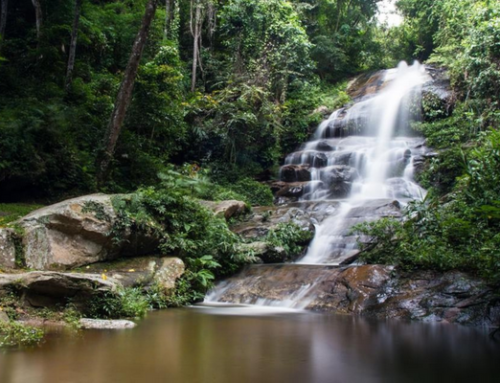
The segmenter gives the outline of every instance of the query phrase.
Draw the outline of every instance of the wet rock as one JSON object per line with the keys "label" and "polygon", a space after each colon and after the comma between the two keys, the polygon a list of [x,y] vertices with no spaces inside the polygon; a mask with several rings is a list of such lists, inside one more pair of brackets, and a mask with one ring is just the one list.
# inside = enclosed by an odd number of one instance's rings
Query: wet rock
{"label": "wet rock", "polygon": [[134,322],[127,320],[103,320],[82,318],[79,322],[82,329],[87,329],[110,330],[114,330],[131,329],[137,326]]}
{"label": "wet rock", "polygon": [[315,151],[301,151],[299,152],[295,152],[287,156],[287,160],[289,164],[294,165],[300,165],[305,166],[305,165],[317,168],[323,167],[327,165],[328,161],[326,154],[321,152]]}
{"label": "wet rock", "polygon": [[422,102],[423,116],[425,120],[430,121],[449,116],[453,110],[455,102],[455,96],[451,88],[449,75],[444,68],[437,68],[430,66],[426,66],[426,72],[430,75],[431,79],[422,86]]}
{"label": "wet rock", "polygon": [[346,314],[353,314],[382,319],[393,318],[431,322],[442,322],[491,327],[500,326],[500,302],[497,297],[494,287],[465,273],[454,271],[443,273],[432,271],[402,272],[392,266],[372,265],[354,266],[345,268],[323,265],[261,265],[248,267],[239,275],[227,280],[222,288],[214,290],[217,301],[236,303],[253,303],[265,301],[271,305],[286,301],[289,306],[317,311],[335,312]]}
{"label": "wet rock", "polygon": [[363,74],[357,77],[351,81],[348,85],[347,92],[352,99],[356,100],[360,100],[369,96],[372,96],[382,89],[388,84],[385,81],[385,71],[377,71]]}
{"label": "wet rock", "polygon": [[358,176],[356,169],[348,166],[337,165],[329,167],[321,174],[321,178],[324,184],[328,185],[332,198],[342,198],[346,197],[350,194],[352,187],[352,183]]}
{"label": "wet rock", "polygon": [[215,215],[223,217],[227,220],[231,218],[239,216],[247,212],[248,208],[244,201],[230,200],[226,201],[219,202],[207,201],[200,201],[201,204],[207,207],[213,211]]}
{"label": "wet rock", "polygon": [[0,268],[11,269],[15,268],[16,254],[16,246],[15,239],[16,235],[14,230],[5,228],[0,228]]}
{"label": "wet rock", "polygon": [[331,145],[326,141],[322,141],[324,140],[320,141],[319,141],[316,147],[316,150],[321,151],[329,152],[335,150],[335,147]]}
{"label": "wet rock", "polygon": [[275,195],[276,198],[279,199],[284,197],[287,198],[297,199],[301,197],[305,194],[310,192],[315,188],[322,187],[322,181],[312,181],[310,182],[295,182],[291,183],[279,182],[274,183],[271,190],[276,190]]}
{"label": "wet rock", "polygon": [[333,155],[335,165],[343,165],[347,166],[350,165],[352,156],[354,154],[351,152],[338,152]]}
{"label": "wet rock", "polygon": [[405,180],[401,178],[391,178],[386,181],[387,186],[390,188],[390,192],[393,198],[411,198],[412,194],[409,188],[410,187],[409,183]]}
{"label": "wet rock", "polygon": [[315,225],[321,222],[339,206],[339,202],[335,201],[311,201],[309,202],[297,202],[288,204],[283,206],[263,207],[257,207],[253,209],[253,213],[249,215],[246,219],[232,226],[231,230],[247,239],[255,239],[264,238],[270,229],[281,223],[293,222],[303,230],[307,230],[311,232],[315,231]]}
{"label": "wet rock", "polygon": [[286,182],[300,182],[311,181],[311,174],[309,166],[295,165],[284,165],[280,170],[280,180]]}

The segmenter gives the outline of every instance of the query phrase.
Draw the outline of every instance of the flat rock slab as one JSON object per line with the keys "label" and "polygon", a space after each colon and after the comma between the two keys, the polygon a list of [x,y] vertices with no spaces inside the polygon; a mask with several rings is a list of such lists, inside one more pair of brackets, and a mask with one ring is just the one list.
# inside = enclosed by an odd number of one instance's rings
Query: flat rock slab
{"label": "flat rock slab", "polygon": [[131,321],[127,320],[110,320],[88,319],[84,318],[80,319],[79,323],[82,329],[87,329],[110,330],[116,330],[131,329],[137,326],[137,324]]}
{"label": "flat rock slab", "polygon": [[93,296],[110,291],[114,291],[121,286],[120,282],[112,278],[103,277],[103,275],[75,273],[68,273],[35,271],[34,272],[15,274],[0,274],[0,290],[13,289],[20,291],[25,304],[35,307],[54,307],[60,304],[66,303],[70,298],[76,305],[85,305]]}

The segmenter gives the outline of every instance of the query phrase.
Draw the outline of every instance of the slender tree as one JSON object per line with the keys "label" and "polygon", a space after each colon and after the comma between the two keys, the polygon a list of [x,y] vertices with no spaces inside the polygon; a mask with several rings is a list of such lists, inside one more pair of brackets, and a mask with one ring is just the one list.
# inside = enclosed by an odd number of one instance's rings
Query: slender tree
{"label": "slender tree", "polygon": [[196,88],[197,72],[198,65],[201,64],[200,57],[200,52],[202,25],[202,4],[201,0],[191,0],[190,23],[190,31],[193,37],[193,53],[192,74],[191,91],[194,92]]}
{"label": "slender tree", "polygon": [[41,31],[43,23],[43,15],[40,0],[32,0],[33,5],[35,9],[36,24],[37,38],[38,42],[40,42],[41,36]]}
{"label": "slender tree", "polygon": [[8,0],[1,0],[0,5],[0,39],[2,40],[4,39],[7,21]]}
{"label": "slender tree", "polygon": [[164,34],[164,38],[168,38],[169,31],[170,29],[171,18],[172,12],[171,5],[171,0],[165,0],[165,21]]}
{"label": "slender tree", "polygon": [[79,27],[80,14],[82,2],[82,0],[75,0],[75,6],[74,17],[71,36],[69,55],[67,69],[65,89],[67,94],[72,82],[73,77],[73,73],[75,62],[77,42],[78,31]]}
{"label": "slender tree", "polygon": [[134,85],[141,57],[158,4],[158,0],[149,0],[146,6],[145,12],[140,29],[135,39],[132,50],[118,94],[115,103],[114,109],[111,116],[104,139],[104,150],[98,161],[97,178],[98,183],[101,184],[105,181],[108,175],[111,161],[113,157],[117,141],[121,132],[124,119],[131,100]]}

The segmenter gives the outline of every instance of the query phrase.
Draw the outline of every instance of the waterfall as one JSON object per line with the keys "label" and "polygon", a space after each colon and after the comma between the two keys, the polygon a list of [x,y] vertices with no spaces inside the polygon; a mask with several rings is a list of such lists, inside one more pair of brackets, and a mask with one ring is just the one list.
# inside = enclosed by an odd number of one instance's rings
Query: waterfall
{"label": "waterfall", "polygon": [[[357,97],[352,104],[335,111],[319,125],[311,140],[302,145],[299,150],[288,155],[279,173],[280,178],[294,193],[294,197],[305,203],[328,203],[328,216],[315,224],[315,236],[308,248],[305,256],[293,265],[268,265],[256,266],[230,282],[220,284],[207,297],[206,302],[227,302],[296,308],[305,308],[319,293],[320,285],[331,276],[336,265],[349,264],[356,260],[358,254],[357,237],[351,234],[351,229],[355,224],[377,220],[384,217],[401,216],[401,208],[410,200],[424,198],[426,191],[413,181],[415,158],[423,156],[426,151],[424,138],[412,135],[410,123],[417,115],[412,109],[420,109],[421,86],[430,79],[423,66],[416,62],[410,66],[403,62],[396,68],[376,73],[367,83],[377,85],[376,91]],[[281,293],[264,292],[271,286],[275,287],[276,283],[287,283],[287,297],[276,299]]]}
{"label": "waterfall", "polygon": [[[383,81],[385,88],[374,96],[355,104],[349,109],[340,109],[332,114],[329,119],[320,125],[312,140],[303,146],[309,149],[315,148],[315,157],[326,156],[328,166],[317,169],[315,163],[309,163],[311,174],[319,174],[320,185],[316,185],[312,192],[303,196],[303,200],[335,198],[345,198],[337,212],[321,224],[316,226],[316,234],[304,258],[298,262],[303,264],[341,263],[356,253],[353,238],[348,235],[351,227],[356,223],[377,218],[368,215],[358,220],[353,220],[350,213],[354,207],[363,207],[369,200],[382,199],[398,199],[402,203],[409,199],[422,198],[426,192],[413,181],[413,157],[422,151],[422,139],[417,137],[407,137],[410,115],[408,110],[410,103],[419,101],[421,85],[426,81],[425,69],[417,62],[410,67],[403,61],[397,68],[385,71]],[[347,131],[348,136],[341,138],[331,138],[343,134]],[[296,158],[296,154],[292,153],[288,158]]]}

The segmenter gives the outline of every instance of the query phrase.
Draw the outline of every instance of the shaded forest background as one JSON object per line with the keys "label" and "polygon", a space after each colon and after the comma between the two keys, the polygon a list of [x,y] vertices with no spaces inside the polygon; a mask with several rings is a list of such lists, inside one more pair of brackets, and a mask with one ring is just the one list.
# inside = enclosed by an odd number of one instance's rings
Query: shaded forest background
{"label": "shaded forest background", "polygon": [[[272,179],[284,155],[306,139],[324,115],[315,111],[321,105],[330,111],[350,101],[345,89],[347,80],[361,72],[395,66],[399,60],[418,60],[447,69],[453,90],[452,108],[424,99],[424,120],[414,124],[437,154],[428,160],[418,182],[430,190],[426,200],[410,204],[404,223],[384,220],[357,228],[372,239],[363,256],[368,261],[444,270],[457,268],[472,271],[496,280],[500,279],[500,108],[500,5],[499,1],[447,0],[399,0],[395,3],[405,20],[397,28],[378,24],[376,18],[378,0],[320,0],[298,1],[266,0],[147,0],[0,0],[0,202],[38,201],[44,203],[95,191],[119,193],[155,185],[185,193],[192,192],[203,177],[205,191],[196,195],[205,198],[208,191],[220,190],[217,199],[241,193],[250,204],[272,204],[269,190],[257,182]],[[111,116],[118,104],[120,86],[124,78],[135,79],[132,97],[114,147],[109,151],[109,129],[115,121]],[[136,73],[129,71],[140,41],[145,43]],[[135,40],[149,13],[154,7],[151,25],[147,24],[147,39]],[[109,153],[109,168],[99,180],[103,154]]]}
{"label": "shaded forest background", "polygon": [[[113,156],[109,175],[103,184],[97,185],[98,160],[105,146],[105,133],[144,12],[148,1],[44,0],[2,0],[0,64],[0,199],[4,201],[36,200],[51,201],[92,191],[123,192],[157,182],[157,173],[169,165],[196,164],[219,182],[232,183],[246,177],[268,180],[286,153],[306,139],[311,130],[324,116],[312,112],[323,103],[331,109],[349,101],[342,82],[359,72],[393,66],[401,59],[426,58],[432,50],[426,38],[432,40],[432,35],[421,36],[410,25],[389,29],[376,23],[377,0],[330,1],[232,0],[153,1],[157,7],[139,66],[130,106]],[[411,13],[415,4],[402,3]]]}

